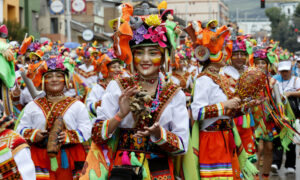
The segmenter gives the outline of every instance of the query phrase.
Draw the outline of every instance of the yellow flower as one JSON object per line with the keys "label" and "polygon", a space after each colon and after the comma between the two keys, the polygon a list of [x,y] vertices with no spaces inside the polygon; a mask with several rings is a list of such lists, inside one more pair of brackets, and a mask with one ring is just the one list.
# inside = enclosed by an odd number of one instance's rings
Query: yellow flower
{"label": "yellow flower", "polygon": [[148,16],[145,20],[145,23],[149,26],[155,26],[155,27],[160,25],[161,23],[161,21],[158,15],[152,15]]}

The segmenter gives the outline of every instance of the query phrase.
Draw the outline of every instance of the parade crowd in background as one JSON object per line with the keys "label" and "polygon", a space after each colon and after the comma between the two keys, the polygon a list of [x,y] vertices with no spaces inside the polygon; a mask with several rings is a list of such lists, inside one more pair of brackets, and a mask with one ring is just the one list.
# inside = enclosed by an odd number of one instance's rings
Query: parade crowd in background
{"label": "parade crowd in background", "polygon": [[0,125],[0,179],[22,179],[26,180],[45,179],[119,180],[182,179],[192,180],[197,179],[270,179],[271,174],[276,175],[283,165],[283,154],[286,154],[285,167],[287,173],[295,173],[296,149],[300,141],[299,134],[300,100],[300,57],[280,47],[280,43],[267,38],[259,41],[251,35],[240,34],[234,24],[220,26],[217,20],[201,21],[190,21],[186,27],[180,26],[173,18],[174,11],[163,1],[156,9],[145,5],[134,7],[127,3],[121,5],[122,14],[108,23],[114,31],[111,44],[106,46],[95,41],[79,44],[75,47],[69,47],[66,43],[38,40],[27,34],[23,42],[7,41],[9,31],[4,24],[0,26],[0,80],[1,84]]}

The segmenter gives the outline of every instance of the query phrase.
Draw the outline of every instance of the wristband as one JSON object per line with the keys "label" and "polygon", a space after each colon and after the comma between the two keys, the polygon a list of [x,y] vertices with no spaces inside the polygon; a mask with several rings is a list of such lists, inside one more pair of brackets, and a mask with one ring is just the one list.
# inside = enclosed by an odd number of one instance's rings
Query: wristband
{"label": "wristband", "polygon": [[118,122],[122,122],[120,121],[122,120],[118,115],[117,113],[114,117],[114,119],[118,121]]}

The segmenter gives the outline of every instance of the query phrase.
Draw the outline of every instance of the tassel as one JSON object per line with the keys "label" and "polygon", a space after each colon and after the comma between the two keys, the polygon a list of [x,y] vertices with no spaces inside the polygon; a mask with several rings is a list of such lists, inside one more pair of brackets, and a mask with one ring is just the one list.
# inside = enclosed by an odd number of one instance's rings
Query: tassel
{"label": "tassel", "polygon": [[252,163],[256,163],[257,161],[257,155],[255,154],[251,155],[249,155],[248,160]]}
{"label": "tassel", "polygon": [[247,120],[246,115],[242,115],[243,122],[242,125],[243,128],[247,128]]}
{"label": "tassel", "polygon": [[149,168],[148,161],[146,158],[144,162],[145,155],[146,154],[142,153],[140,155],[140,160],[139,160],[141,164],[142,164],[144,160],[143,169],[143,180],[150,180],[150,176],[151,177]]}
{"label": "tassel", "polygon": [[130,160],[128,154],[127,150],[126,152],[125,150],[122,155],[121,162],[122,160],[122,165],[131,165]]}
{"label": "tassel", "polygon": [[254,118],[252,113],[249,114],[250,118],[250,127],[254,127],[255,125],[255,123]]}
{"label": "tassel", "polygon": [[51,170],[52,171],[56,171],[58,168],[58,163],[56,157],[52,157],[54,158],[50,158]]}
{"label": "tassel", "polygon": [[67,169],[69,166],[68,159],[65,149],[62,149],[61,152],[61,167],[65,169]]}
{"label": "tassel", "polygon": [[239,116],[238,118],[237,116],[237,126],[242,126],[243,124],[243,116]]}
{"label": "tassel", "polygon": [[[133,165],[141,167],[142,166],[142,162],[139,161],[135,155],[135,153],[133,152],[131,152],[131,160],[130,161],[133,166],[135,166]],[[143,179],[147,177],[147,173],[145,168],[143,168],[142,173]],[[142,160],[144,159],[139,159]],[[136,173],[138,173],[137,171]]]}

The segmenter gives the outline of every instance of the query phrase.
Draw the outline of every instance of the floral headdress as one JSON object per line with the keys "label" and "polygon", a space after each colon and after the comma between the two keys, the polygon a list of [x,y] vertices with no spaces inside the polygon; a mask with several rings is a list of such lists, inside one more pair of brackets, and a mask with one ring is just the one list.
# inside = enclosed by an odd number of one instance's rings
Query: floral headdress
{"label": "floral headdress", "polygon": [[145,46],[158,46],[164,49],[166,49],[169,51],[165,51],[165,55],[170,56],[169,52],[176,49],[176,39],[179,35],[175,33],[175,29],[178,28],[176,23],[168,20],[163,23],[160,15],[158,9],[152,8],[145,9],[142,4],[142,7],[135,7],[135,8],[128,21],[126,21],[120,25],[118,29],[113,36],[114,40],[114,50],[116,53],[117,57],[123,61],[127,64],[131,63],[133,59],[131,49],[138,47]]}
{"label": "floral headdress", "polygon": [[259,49],[255,51],[254,54],[254,60],[266,60],[268,63],[267,52],[265,49]]}
{"label": "floral headdress", "polygon": [[68,72],[69,72],[67,68],[65,67],[63,63],[64,61],[61,55],[50,55],[46,58],[42,58],[45,59],[35,64],[31,64],[28,66],[27,77],[31,79],[32,79],[34,86],[37,87],[43,86],[43,79],[45,74],[49,72],[58,71],[60,71],[64,73],[66,78],[66,84],[68,84],[67,81],[69,75]]}
{"label": "floral headdress", "polygon": [[246,45],[245,40],[237,39],[239,40],[235,40],[231,43],[233,43],[232,48],[232,52],[243,52],[247,53],[246,49]]}

